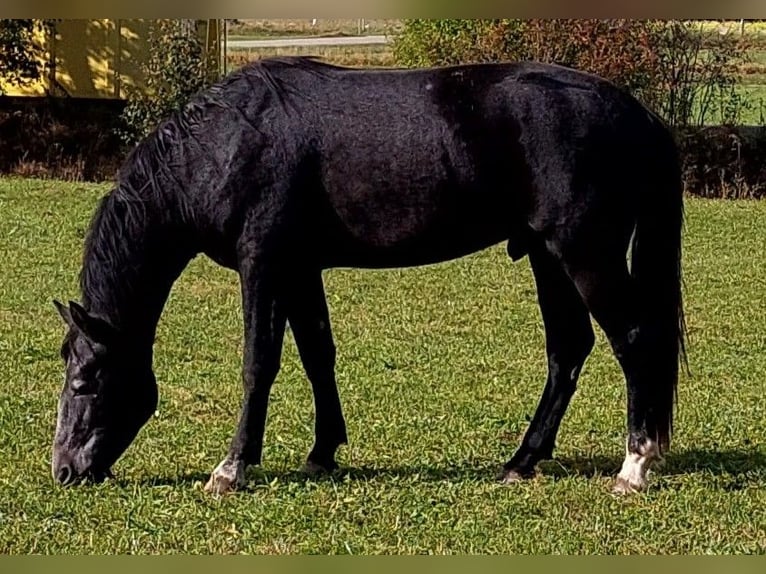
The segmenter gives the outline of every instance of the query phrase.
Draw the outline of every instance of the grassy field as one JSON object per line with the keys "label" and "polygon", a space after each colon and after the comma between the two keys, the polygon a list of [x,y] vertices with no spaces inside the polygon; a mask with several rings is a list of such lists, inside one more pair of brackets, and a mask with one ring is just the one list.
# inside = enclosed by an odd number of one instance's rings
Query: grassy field
{"label": "grassy field", "polygon": [[766,381],[766,203],[689,200],[685,250],[686,291],[693,377],[682,378],[676,440],[664,467],[652,476],[648,493],[627,499],[610,495],[610,479],[622,461],[625,393],[622,377],[601,333],[559,435],[557,459],[542,465],[543,475],[527,483],[502,488],[492,480],[497,467],[513,452],[539,397],[544,375],[543,335],[527,260],[512,265],[501,246],[457,261],[419,269],[380,271],[332,270],[325,275],[338,349],[338,379],[352,442],[338,456],[345,471],[333,479],[311,480],[296,473],[312,442],[313,411],[310,392],[290,335],[270,407],[263,467],[250,470],[248,490],[219,500],[206,495],[200,487],[225,452],[240,407],[240,310],[236,277],[202,258],[195,260],[174,288],[159,328],[155,362],[161,397],[158,412],[114,469],[117,478],[102,485],[67,489],[55,487],[49,473],[50,446],[63,371],[58,352],[64,329],[50,299],[75,298],[83,232],[104,186],[0,179],[0,476],[0,553],[156,553],[179,552],[318,553],[766,553]]}

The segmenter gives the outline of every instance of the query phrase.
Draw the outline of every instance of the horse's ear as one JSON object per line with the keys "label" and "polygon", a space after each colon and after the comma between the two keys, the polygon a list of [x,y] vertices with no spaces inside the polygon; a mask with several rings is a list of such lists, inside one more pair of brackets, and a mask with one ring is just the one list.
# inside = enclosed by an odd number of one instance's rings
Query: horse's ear
{"label": "horse's ear", "polygon": [[93,341],[105,344],[112,340],[116,334],[115,328],[108,322],[100,318],[91,315],[80,305],[73,301],[69,301],[69,313],[71,317],[72,325],[82,332],[86,336]]}
{"label": "horse's ear", "polygon": [[64,321],[70,328],[74,326],[73,320],[69,309],[63,304],[57,300],[53,300],[53,303],[57,310],[60,315]]}

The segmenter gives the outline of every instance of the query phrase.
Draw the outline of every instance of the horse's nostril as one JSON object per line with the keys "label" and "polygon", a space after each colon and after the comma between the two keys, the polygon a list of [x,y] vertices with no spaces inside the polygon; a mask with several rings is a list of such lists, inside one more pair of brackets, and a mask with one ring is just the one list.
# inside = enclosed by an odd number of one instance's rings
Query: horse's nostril
{"label": "horse's nostril", "polygon": [[66,485],[71,481],[73,474],[71,467],[68,465],[64,465],[57,471],[57,479],[62,485]]}

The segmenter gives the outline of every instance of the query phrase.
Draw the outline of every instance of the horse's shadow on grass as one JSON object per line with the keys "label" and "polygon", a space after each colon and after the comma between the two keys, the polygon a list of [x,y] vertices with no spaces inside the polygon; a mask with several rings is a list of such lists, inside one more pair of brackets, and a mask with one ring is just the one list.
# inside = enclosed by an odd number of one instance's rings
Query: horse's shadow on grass
{"label": "horse's shadow on grass", "polygon": [[[478,461],[466,461],[461,463],[440,467],[421,465],[410,465],[383,467],[363,466],[342,468],[331,474],[310,475],[298,470],[271,470],[267,467],[258,467],[248,471],[248,490],[276,481],[283,484],[290,483],[364,481],[383,479],[405,479],[418,482],[463,481],[482,483],[495,482],[500,466],[498,462]],[[661,476],[676,476],[704,472],[719,476],[738,475],[748,472],[766,470],[766,452],[754,449],[736,449],[722,450],[691,449],[670,454],[657,470]],[[589,478],[614,476],[619,470],[622,463],[622,456],[589,456],[562,457],[541,463],[541,473],[545,476],[557,480],[575,477]],[[194,472],[171,477],[149,477],[141,482],[149,486],[181,486],[207,482],[210,473]]]}
{"label": "horse's shadow on grass", "polygon": [[[396,480],[403,479],[428,482],[447,481],[483,481],[492,480],[499,470],[500,465],[481,464],[466,462],[446,467],[437,467],[421,465],[381,467],[364,466],[356,467],[343,467],[331,473],[309,474],[297,469],[273,470],[267,466],[248,469],[247,478],[248,485],[245,490],[276,481],[283,484],[291,483],[361,481],[388,479]],[[205,484],[211,473],[193,472],[172,477],[148,477],[141,483],[150,486],[179,486],[200,483]]]}
{"label": "horse's shadow on grass", "polygon": [[[719,450],[695,448],[666,454],[666,459],[656,467],[659,474],[666,476],[674,476],[705,472],[715,475],[735,475],[751,471],[766,470],[766,452],[754,449],[729,449]],[[619,471],[623,461],[622,457],[597,455],[589,457],[582,456],[564,457],[543,463],[546,467],[546,474],[559,477],[580,476],[589,478],[601,475],[612,476]]]}

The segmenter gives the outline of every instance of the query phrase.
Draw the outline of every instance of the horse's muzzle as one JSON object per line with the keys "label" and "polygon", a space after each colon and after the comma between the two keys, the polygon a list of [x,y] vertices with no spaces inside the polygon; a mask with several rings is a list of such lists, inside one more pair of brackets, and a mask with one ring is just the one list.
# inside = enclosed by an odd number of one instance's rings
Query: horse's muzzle
{"label": "horse's muzzle", "polygon": [[68,456],[58,453],[54,453],[52,464],[52,474],[55,481],[64,486],[70,485],[77,479],[78,475],[74,468],[72,460]]}

